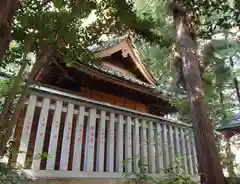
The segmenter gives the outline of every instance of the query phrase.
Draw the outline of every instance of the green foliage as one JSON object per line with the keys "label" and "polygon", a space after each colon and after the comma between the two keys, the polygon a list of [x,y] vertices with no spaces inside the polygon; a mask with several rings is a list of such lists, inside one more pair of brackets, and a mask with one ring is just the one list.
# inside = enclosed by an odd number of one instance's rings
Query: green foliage
{"label": "green foliage", "polygon": [[[182,158],[177,159],[172,165],[172,166],[167,169],[164,169],[162,174],[158,176],[156,175],[154,176],[149,174],[147,169],[147,165],[142,165],[140,161],[141,160],[144,158],[140,158],[142,159],[139,159],[139,163],[138,165],[141,171],[138,173],[129,173],[124,176],[127,178],[127,179],[125,183],[128,184],[144,184],[148,183],[155,184],[180,184],[178,183],[185,184],[197,184],[198,182],[193,180],[193,178],[185,173],[184,169],[181,168]],[[129,162],[131,160],[129,160],[125,162]],[[173,171],[175,170],[179,171],[177,172]],[[129,180],[129,176],[131,176],[130,178]]]}
{"label": "green foliage", "polygon": [[183,1],[184,5],[191,15],[191,17],[193,20],[198,37],[199,36],[203,38],[211,39],[211,36],[217,33],[221,33],[225,30],[229,30],[233,28],[239,28],[239,1],[237,0],[221,0],[217,1],[213,0],[199,0],[197,1],[193,0],[189,0],[187,1]]}
{"label": "green foliage", "polygon": [[[139,163],[138,164],[139,172],[135,172],[124,174],[126,181],[127,184],[144,184],[148,183],[157,184],[180,184],[178,183],[185,184],[196,184],[196,177],[195,179],[193,175],[189,176],[184,168],[184,159],[186,159],[182,156],[177,157],[166,169],[160,168],[160,174],[149,174],[147,160],[149,158],[140,157],[140,155],[137,155],[137,156],[127,159],[122,162],[124,167],[135,162]],[[185,130],[186,136],[189,136],[189,140],[194,140],[193,139],[192,134],[188,129]],[[155,130],[154,131],[154,139],[156,140],[160,133]],[[191,141],[188,143],[192,144],[192,142]],[[164,150],[161,151],[164,152]]]}
{"label": "green foliage", "polygon": [[[153,42],[163,39],[162,35],[154,33],[157,31],[151,31],[155,24],[155,23],[151,17],[140,18],[133,9],[133,5],[131,2],[121,1],[104,0],[99,3],[96,1],[78,1],[54,0],[52,4],[51,1],[27,0],[21,3],[21,9],[19,9],[15,18],[12,30],[12,41],[10,49],[5,58],[1,70],[5,71],[8,64],[22,65],[21,60],[27,54],[31,53],[35,56],[37,62],[39,56],[43,51],[42,49],[47,45],[53,51],[52,58],[55,62],[64,61],[68,66],[72,66],[72,63],[80,61],[81,62],[89,62],[92,58],[86,47],[98,41],[102,35],[119,35],[127,33],[131,33],[136,37],[141,36]],[[86,26],[83,26],[83,21],[94,11],[96,15],[96,21]],[[1,96],[3,93],[8,94],[8,90],[11,86],[11,79],[9,83],[1,81]],[[46,153],[37,154],[37,159],[46,159],[51,156]],[[0,172],[5,176],[1,178],[7,183],[9,172]],[[26,41],[31,49],[26,49]],[[12,170],[7,165],[6,169]],[[15,70],[14,75],[17,73]],[[15,109],[10,109],[11,111]]]}
{"label": "green foliage", "polygon": [[139,38],[133,40],[142,59],[145,64],[151,72],[156,79],[158,84],[157,89],[156,87],[155,92],[161,93],[167,96],[171,95],[171,91],[172,85],[174,79],[173,74],[171,58],[172,56],[172,48],[174,44],[174,39],[175,35],[173,25],[171,20],[171,16],[168,11],[169,1],[163,0],[158,1],[158,0],[141,0],[136,1],[135,8],[137,13],[140,18],[145,19],[150,16],[155,23],[152,29],[154,32],[160,36],[155,42],[146,42],[146,40]]}
{"label": "green foliage", "polygon": [[[189,109],[186,94],[178,91],[173,85],[175,81],[173,73],[175,72],[171,64],[175,33],[171,16],[169,13],[169,1],[165,0],[140,0],[136,1],[118,0],[102,0],[98,2],[94,0],[73,1],[63,0],[53,0],[51,3],[39,0],[27,0],[22,2],[22,6],[15,18],[12,32],[13,38],[10,49],[5,58],[3,66],[4,70],[9,63],[15,63],[19,66],[24,53],[24,41],[28,39],[31,47],[30,52],[37,57],[41,51],[42,44],[50,45],[53,52],[52,60],[57,62],[64,61],[68,67],[72,66],[74,62],[89,62],[93,59],[86,47],[100,41],[103,35],[111,37],[118,36],[128,33],[134,37],[134,41],[145,63],[157,79],[158,85],[155,91],[172,95],[172,103],[178,107],[179,111],[179,117],[182,121],[189,122]],[[204,85],[206,100],[210,110],[210,115],[216,126],[223,117],[223,114],[230,116],[236,108],[229,90],[234,90],[231,81],[232,77],[240,75],[240,69],[230,67],[228,59],[232,57],[239,58],[239,43],[230,44],[224,40],[212,40],[212,45],[210,49],[203,54],[203,63],[205,68],[204,77],[205,82]],[[197,1],[193,0],[183,1],[189,15],[194,21],[197,34],[204,38],[208,38],[216,33],[227,31],[231,28],[239,28],[239,13],[240,3],[236,0],[230,1],[201,0]],[[161,181],[163,183],[190,182],[189,177],[181,174],[174,177],[171,181],[168,179]],[[3,95],[7,94],[11,81],[0,81],[0,94]],[[95,15],[95,20],[85,26],[83,21],[93,15]],[[222,107],[220,96],[220,91],[224,91],[224,110]],[[45,159],[49,157],[48,153],[43,153],[36,156],[40,159]],[[150,178],[145,175],[138,182],[143,182]],[[142,177],[139,174],[137,178]]]}
{"label": "green foliage", "polygon": [[[232,98],[234,92],[236,92],[235,85],[233,80],[238,74],[237,69],[238,71],[237,63],[235,68],[234,65],[234,61],[230,61],[234,58],[238,56],[239,51],[238,47],[235,42],[231,42],[230,40],[224,39],[218,40],[212,40],[211,42],[204,46],[203,51],[203,62],[206,69],[204,73],[205,91],[208,103],[208,104],[213,106],[210,112],[213,113],[215,112],[215,117],[219,120],[223,119],[223,113],[227,117],[231,117],[236,109],[237,106],[236,99]],[[220,93],[221,91],[224,96],[223,103],[225,104],[221,104]],[[222,105],[224,105],[224,110],[222,109]],[[233,91],[230,94],[229,91]]]}
{"label": "green foliage", "polygon": [[1,96],[6,96],[8,92],[8,90],[10,86],[10,80],[8,79],[9,80],[5,80],[1,79],[3,80],[0,79],[0,92]]}
{"label": "green foliage", "polygon": [[44,153],[40,153],[36,155],[34,159],[41,159],[45,160],[52,157],[51,155],[45,152]]}
{"label": "green foliage", "polygon": [[1,163],[0,164],[0,184],[19,184],[23,182],[24,181],[30,180],[22,174],[20,169],[18,168],[13,168],[8,166],[8,165]]}
{"label": "green foliage", "polygon": [[179,116],[177,116],[180,121],[187,123],[191,122],[191,118],[189,113],[190,111],[187,98],[186,95],[181,95],[181,96],[176,94],[175,95],[171,95],[173,96],[171,100],[171,103],[176,106],[178,110],[177,115]]}

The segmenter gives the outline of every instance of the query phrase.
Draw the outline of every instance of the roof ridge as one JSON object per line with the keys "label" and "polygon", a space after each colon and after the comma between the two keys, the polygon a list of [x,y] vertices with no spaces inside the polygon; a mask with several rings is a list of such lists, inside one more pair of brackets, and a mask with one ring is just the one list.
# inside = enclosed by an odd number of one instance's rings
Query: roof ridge
{"label": "roof ridge", "polygon": [[124,34],[126,35],[116,37],[112,39],[108,39],[110,40],[100,42],[100,44],[95,43],[95,44],[88,46],[87,49],[91,52],[98,52],[103,50],[107,48],[115,45],[128,38],[129,38],[130,35],[128,34]]}

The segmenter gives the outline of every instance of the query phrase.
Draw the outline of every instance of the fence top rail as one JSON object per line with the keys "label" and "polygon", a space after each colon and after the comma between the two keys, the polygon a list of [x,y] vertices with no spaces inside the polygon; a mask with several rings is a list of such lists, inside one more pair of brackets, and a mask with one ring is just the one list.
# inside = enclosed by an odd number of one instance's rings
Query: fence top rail
{"label": "fence top rail", "polygon": [[156,120],[164,122],[170,124],[187,127],[192,127],[192,125],[191,125],[177,121],[171,120],[166,118],[151,114],[137,111],[129,109],[122,107],[117,106],[102,102],[97,101],[69,92],[63,91],[63,90],[50,87],[33,85],[30,88],[30,95],[32,91],[33,92],[37,92],[37,94],[42,95],[40,94],[44,95],[44,93],[50,94],[53,98],[56,96],[58,96],[68,98],[79,101],[92,104],[96,106],[100,106],[112,109],[130,114],[136,115],[152,119],[156,119]]}

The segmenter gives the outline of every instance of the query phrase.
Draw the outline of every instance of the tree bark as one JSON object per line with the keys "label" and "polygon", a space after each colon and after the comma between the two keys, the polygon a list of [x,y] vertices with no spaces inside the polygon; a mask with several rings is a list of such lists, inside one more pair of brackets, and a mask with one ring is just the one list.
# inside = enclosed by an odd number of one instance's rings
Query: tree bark
{"label": "tree bark", "polygon": [[193,129],[195,142],[197,151],[197,155],[201,180],[201,184],[224,184],[225,182],[222,170],[218,153],[216,148],[212,125],[207,111],[207,106],[205,100],[204,93],[201,76],[200,75],[199,63],[198,58],[196,52],[197,46],[195,38],[193,37],[194,33],[192,29],[187,11],[184,10],[184,8],[179,9],[179,2],[174,1],[176,6],[173,10],[174,25],[176,29],[176,40],[178,51],[182,59],[183,75],[188,97],[190,108],[190,112],[192,116]]}
{"label": "tree bark", "polygon": [[2,61],[7,50],[8,50],[11,39],[11,34],[13,19],[19,6],[19,4],[18,0],[1,0],[0,5],[0,46],[1,44],[0,51],[0,66],[2,62]]}

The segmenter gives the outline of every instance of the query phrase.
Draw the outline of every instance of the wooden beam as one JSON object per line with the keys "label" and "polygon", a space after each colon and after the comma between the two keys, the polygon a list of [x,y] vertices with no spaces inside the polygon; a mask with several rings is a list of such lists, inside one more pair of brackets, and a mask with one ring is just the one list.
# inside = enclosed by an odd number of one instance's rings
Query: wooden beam
{"label": "wooden beam", "polygon": [[103,50],[96,53],[95,52],[95,57],[100,58],[102,58],[110,56],[114,53],[118,52],[118,51],[122,50],[122,54],[125,59],[129,54],[133,60],[134,63],[144,77],[151,85],[156,86],[156,81],[152,75],[150,73],[145,67],[142,62],[139,56],[134,49],[130,38],[128,37],[126,38],[117,44],[109,47]]}
{"label": "wooden beam", "polygon": [[118,79],[115,77],[110,76],[103,73],[90,68],[83,67],[79,64],[81,66],[74,65],[73,67],[77,68],[76,69],[88,74],[94,77],[108,81],[125,87],[136,90],[137,91],[150,95],[155,97],[160,98],[163,100],[168,101],[168,100],[163,97],[164,96],[158,95],[150,91],[148,91],[150,90],[139,85],[138,86],[133,84],[129,84],[129,82]]}
{"label": "wooden beam", "polygon": [[133,47],[132,43],[130,39],[130,38],[126,40],[126,44],[128,45],[130,49],[129,50],[129,54],[132,58],[134,62],[139,70],[143,75],[149,83],[155,86],[156,86],[156,81],[152,75],[150,73],[145,67],[140,58],[140,57]]}

